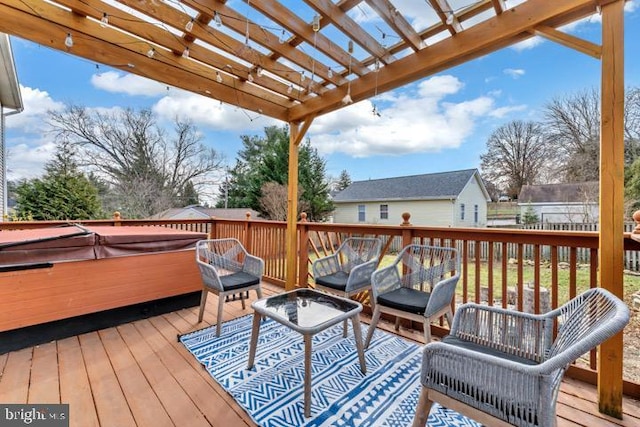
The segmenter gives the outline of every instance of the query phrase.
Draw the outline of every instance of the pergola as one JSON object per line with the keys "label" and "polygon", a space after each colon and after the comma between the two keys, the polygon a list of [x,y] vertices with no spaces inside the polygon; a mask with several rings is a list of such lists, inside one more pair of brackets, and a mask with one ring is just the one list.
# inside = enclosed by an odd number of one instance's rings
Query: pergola
{"label": "pergola", "polygon": [[[623,157],[624,59],[623,0],[423,0],[414,0],[411,14],[395,0],[232,0],[0,0],[0,31],[113,67],[287,122],[290,127],[289,178],[298,176],[298,146],[315,117],[407,84],[526,39],[538,35],[601,60],[600,240],[599,257],[599,285],[623,297]],[[599,406],[601,411],[621,418],[622,410],[622,333],[600,347],[598,361]],[[288,180],[287,288],[295,287],[296,263],[297,179]],[[602,39],[599,45],[561,31],[557,28],[596,13],[602,14]]]}

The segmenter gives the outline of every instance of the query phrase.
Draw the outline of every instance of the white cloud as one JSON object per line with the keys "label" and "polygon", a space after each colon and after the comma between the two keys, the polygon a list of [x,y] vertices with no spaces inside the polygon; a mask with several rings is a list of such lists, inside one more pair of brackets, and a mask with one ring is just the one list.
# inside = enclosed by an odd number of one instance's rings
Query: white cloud
{"label": "white cloud", "polygon": [[96,88],[115,93],[122,93],[134,96],[142,96],[155,97],[160,96],[166,93],[167,86],[155,81],[132,74],[121,73],[114,71],[110,71],[92,75],[91,84]]}
{"label": "white cloud", "polygon": [[489,113],[489,116],[500,119],[514,112],[523,111],[527,109],[527,105],[517,105],[515,106],[510,106],[500,107],[495,109]]}
{"label": "white cloud", "polygon": [[416,86],[410,86],[400,94],[396,93],[395,97],[387,96],[384,108],[377,107],[381,117],[375,116],[372,112],[375,100],[363,101],[340,110],[318,118],[311,127],[309,133],[313,145],[323,154],[339,152],[356,157],[365,157],[375,155],[400,155],[410,153],[437,152],[447,149],[458,148],[473,132],[476,121],[484,117],[502,117],[511,111],[515,111],[524,107],[505,107],[495,108],[493,98],[489,96],[482,96],[462,102],[445,102],[446,97],[457,93],[463,88],[463,83],[453,76],[443,75],[424,80]]}
{"label": "white cloud", "polygon": [[543,43],[544,39],[538,36],[534,36],[523,41],[515,44],[511,46],[511,48],[516,50],[517,51],[522,51],[530,49],[532,49],[537,46]]}
{"label": "white cloud", "polygon": [[525,70],[521,69],[518,69],[508,68],[503,70],[503,73],[513,78],[513,79],[517,79],[525,74]]}
{"label": "white cloud", "polygon": [[282,122],[254,112],[248,111],[199,95],[179,90],[172,89],[170,94],[162,98],[152,108],[154,112],[163,119],[172,121],[176,117],[187,118],[198,126],[204,126],[214,130],[227,131],[247,131],[260,130],[267,126],[274,125],[282,125]]}
{"label": "white cloud", "polygon": [[50,140],[40,140],[34,146],[32,140],[27,143],[20,143],[8,147],[7,152],[7,179],[12,180],[29,179],[41,176],[43,171],[44,164],[52,158],[56,145]]}
{"label": "white cloud", "polygon": [[625,12],[631,13],[637,10],[640,4],[640,2],[637,0],[630,0],[625,3],[624,8]]}
{"label": "white cloud", "polygon": [[8,116],[6,119],[6,125],[8,129],[12,129],[27,133],[40,133],[43,128],[46,118],[47,112],[50,110],[58,111],[64,108],[64,104],[53,100],[47,92],[32,88],[20,85],[21,94],[23,102],[24,109],[21,113]]}

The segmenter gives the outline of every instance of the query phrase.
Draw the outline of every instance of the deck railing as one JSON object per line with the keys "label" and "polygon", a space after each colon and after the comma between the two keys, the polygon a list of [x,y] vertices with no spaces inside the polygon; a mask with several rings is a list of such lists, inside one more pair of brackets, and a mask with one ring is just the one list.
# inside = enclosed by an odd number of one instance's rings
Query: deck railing
{"label": "deck railing", "polygon": [[[412,226],[408,214],[400,225],[394,226],[351,224],[317,223],[302,221],[298,223],[298,286],[314,286],[310,268],[313,259],[332,253],[343,240],[350,236],[374,236],[384,240],[380,264],[390,263],[400,247],[413,243],[458,247],[461,258],[461,274],[456,304],[471,301],[538,313],[558,307],[584,290],[597,286],[598,233],[594,231],[525,230],[490,228],[449,228]],[[208,233],[212,237],[235,237],[242,241],[248,251],[265,260],[265,281],[283,286],[286,278],[286,222],[258,220],[235,220],[211,218],[184,220],[110,220],[82,221],[87,225],[161,226]],[[596,378],[596,352],[592,350],[569,371],[574,376],[595,384]],[[0,232],[7,229],[48,227],[66,223],[61,221],[0,223]],[[640,397],[640,384],[624,381],[625,393]],[[625,232],[625,251],[640,251],[640,245]],[[448,331],[443,325],[435,330],[435,335],[442,335]],[[588,264],[578,253],[588,252]],[[561,252],[568,254],[568,261],[560,259]],[[359,299],[365,303],[367,296],[363,293]]]}

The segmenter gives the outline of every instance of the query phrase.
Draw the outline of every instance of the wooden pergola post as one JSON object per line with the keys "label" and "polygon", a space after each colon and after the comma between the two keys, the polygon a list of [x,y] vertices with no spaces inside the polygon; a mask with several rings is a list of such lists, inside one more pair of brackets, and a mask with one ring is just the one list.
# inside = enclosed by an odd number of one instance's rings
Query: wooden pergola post
{"label": "wooden pergola post", "polygon": [[[602,41],[600,163],[599,230],[600,235],[599,250],[599,285],[623,299],[624,215],[624,67],[624,0],[619,0],[602,5]],[[600,412],[622,419],[623,355],[623,334],[621,332],[614,337],[601,345],[598,350],[598,388]]]}
{"label": "wooden pergola post", "polygon": [[307,116],[303,122],[289,122],[290,142],[289,147],[288,170],[287,220],[286,243],[286,273],[285,290],[293,290],[296,284],[297,276],[297,222],[298,168],[299,164],[298,159],[299,145],[310,126],[315,116]]}

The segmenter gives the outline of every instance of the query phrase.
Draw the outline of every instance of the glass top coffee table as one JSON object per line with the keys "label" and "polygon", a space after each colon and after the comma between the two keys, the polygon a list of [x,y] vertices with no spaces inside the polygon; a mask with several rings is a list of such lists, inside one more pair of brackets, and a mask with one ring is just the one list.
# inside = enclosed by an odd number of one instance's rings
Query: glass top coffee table
{"label": "glass top coffee table", "polygon": [[304,383],[304,417],[310,417],[311,381],[311,364],[312,336],[336,324],[345,321],[351,319],[362,374],[366,373],[366,367],[359,318],[359,314],[362,310],[362,305],[358,302],[340,297],[319,292],[312,289],[298,289],[255,301],[252,305],[254,312],[252,332],[249,351],[248,369],[253,368],[260,326],[262,317],[268,317],[298,332],[303,335],[305,351],[304,366],[305,370]]}

